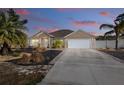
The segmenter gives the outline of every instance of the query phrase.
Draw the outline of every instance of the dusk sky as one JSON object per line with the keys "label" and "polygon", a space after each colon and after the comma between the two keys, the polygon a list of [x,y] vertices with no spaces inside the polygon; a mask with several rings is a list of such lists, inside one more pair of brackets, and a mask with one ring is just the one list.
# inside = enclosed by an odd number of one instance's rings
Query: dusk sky
{"label": "dusk sky", "polygon": [[48,32],[52,32],[61,29],[68,29],[76,31],[80,29],[81,29],[92,34],[101,34],[106,32],[108,30],[99,30],[99,28],[100,24],[107,23],[113,24],[113,21],[115,17],[122,13],[124,13],[124,9],[116,8],[118,9],[97,8],[98,9],[90,8],[78,8],[76,9],[72,8],[68,9],[64,8],[31,8],[27,8],[25,9],[16,9],[16,13],[17,13],[23,17],[23,18],[28,19],[28,21],[27,25],[29,32],[28,30],[29,36],[30,36],[40,31],[40,30]]}

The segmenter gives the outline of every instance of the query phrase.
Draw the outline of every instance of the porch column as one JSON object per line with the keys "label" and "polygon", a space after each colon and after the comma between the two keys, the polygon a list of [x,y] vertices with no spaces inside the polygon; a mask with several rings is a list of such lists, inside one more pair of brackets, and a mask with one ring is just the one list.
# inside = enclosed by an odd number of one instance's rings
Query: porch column
{"label": "porch column", "polygon": [[40,47],[43,47],[41,46],[42,44],[42,38],[40,38],[39,41]]}
{"label": "porch column", "polygon": [[48,47],[51,48],[51,38],[49,36],[48,41]]}

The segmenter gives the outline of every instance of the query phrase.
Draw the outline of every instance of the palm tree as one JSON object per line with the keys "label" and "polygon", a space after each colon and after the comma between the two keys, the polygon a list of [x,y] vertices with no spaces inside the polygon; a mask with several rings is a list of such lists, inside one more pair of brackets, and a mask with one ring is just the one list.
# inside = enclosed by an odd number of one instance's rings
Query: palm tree
{"label": "palm tree", "polygon": [[9,53],[8,52],[11,50],[11,46],[18,46],[22,47],[26,45],[27,40],[27,36],[25,32],[26,28],[25,25],[27,22],[27,20],[22,20],[19,15],[17,15],[13,9],[10,9],[5,12],[0,12],[0,45],[2,46],[0,52],[1,50],[1,53],[5,55]]}
{"label": "palm tree", "polygon": [[[116,43],[115,43],[115,49],[118,49],[118,40],[120,35],[121,36],[123,34],[124,31],[124,20],[121,19],[124,19],[124,17],[122,18],[122,16],[120,17],[120,15],[116,17],[116,20],[114,20],[114,25],[113,24],[103,24],[100,26],[100,29],[108,29],[111,30],[105,33],[104,35],[105,37],[111,34],[115,33],[115,40],[116,40]],[[123,16],[124,16],[124,15]]]}

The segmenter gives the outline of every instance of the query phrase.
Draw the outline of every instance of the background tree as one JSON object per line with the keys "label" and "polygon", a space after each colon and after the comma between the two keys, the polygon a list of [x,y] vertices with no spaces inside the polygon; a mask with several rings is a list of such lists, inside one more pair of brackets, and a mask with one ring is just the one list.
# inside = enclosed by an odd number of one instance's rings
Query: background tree
{"label": "background tree", "polygon": [[22,20],[19,15],[17,15],[15,11],[13,9],[9,9],[5,12],[0,12],[0,43],[1,47],[0,52],[4,55],[9,54],[7,53],[11,50],[11,46],[17,46],[24,47],[26,44],[27,40],[27,36],[25,32],[26,28],[25,24],[27,23],[27,20]]}
{"label": "background tree", "polygon": [[106,37],[106,36],[114,33],[115,34],[115,38],[116,42],[115,45],[115,49],[118,49],[118,42],[119,36],[121,36],[123,34],[124,30],[124,14],[122,15],[121,13],[119,16],[118,15],[114,21],[114,24],[102,24],[100,27],[100,29],[107,29],[111,30],[107,32],[103,35]]}

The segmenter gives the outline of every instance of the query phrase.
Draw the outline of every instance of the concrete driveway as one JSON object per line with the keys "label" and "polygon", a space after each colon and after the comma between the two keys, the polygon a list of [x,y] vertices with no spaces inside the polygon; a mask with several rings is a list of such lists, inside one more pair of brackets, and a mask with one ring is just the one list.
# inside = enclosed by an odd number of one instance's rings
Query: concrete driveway
{"label": "concrete driveway", "polygon": [[84,84],[88,85],[101,84],[124,84],[124,64],[120,63],[119,60],[107,54],[91,49],[66,49],[61,56],[61,57],[56,60],[56,63],[43,80],[43,81],[38,84],[50,84],[57,85],[55,84],[62,85],[75,85],[80,84],[80,85]]}

